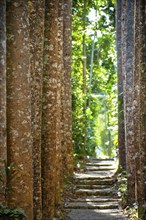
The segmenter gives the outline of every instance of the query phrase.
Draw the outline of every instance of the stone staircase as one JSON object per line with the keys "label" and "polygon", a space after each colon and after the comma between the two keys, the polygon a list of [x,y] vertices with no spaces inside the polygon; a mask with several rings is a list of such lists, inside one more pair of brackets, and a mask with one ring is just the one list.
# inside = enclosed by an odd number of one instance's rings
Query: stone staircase
{"label": "stone staircase", "polygon": [[117,195],[114,184],[115,182],[114,178],[115,168],[115,164],[114,160],[105,160],[91,159],[85,166],[84,172],[80,173],[74,173],[75,185],[75,189],[74,194],[72,199],[67,203],[65,208],[68,210],[68,215],[69,219],[74,220],[126,220],[119,208]]}

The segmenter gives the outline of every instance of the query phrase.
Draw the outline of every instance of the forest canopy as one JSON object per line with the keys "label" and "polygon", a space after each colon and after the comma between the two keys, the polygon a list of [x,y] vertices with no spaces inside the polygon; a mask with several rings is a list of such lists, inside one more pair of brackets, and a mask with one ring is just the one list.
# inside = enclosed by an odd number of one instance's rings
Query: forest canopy
{"label": "forest canopy", "polygon": [[115,1],[109,0],[100,1],[94,0],[87,1],[85,0],[78,1],[74,0],[72,7],[72,98],[73,120],[73,134],[74,156],[81,156],[90,155],[100,157],[112,157],[116,154],[118,124],[117,119],[117,76],[116,64],[115,43]]}

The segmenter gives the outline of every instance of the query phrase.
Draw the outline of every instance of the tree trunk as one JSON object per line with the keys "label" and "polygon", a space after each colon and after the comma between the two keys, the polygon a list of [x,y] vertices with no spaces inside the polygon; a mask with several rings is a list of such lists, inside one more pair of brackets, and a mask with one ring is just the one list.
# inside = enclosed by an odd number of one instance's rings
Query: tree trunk
{"label": "tree trunk", "polygon": [[[62,29],[63,34],[61,35],[60,33],[60,37],[63,38],[63,45],[60,44],[59,47],[62,52],[63,52],[63,56],[61,57],[60,55],[60,57],[62,60],[63,65],[62,67],[61,87],[61,122],[62,130],[61,134],[62,136],[61,142],[62,148],[61,147],[62,158],[62,164],[63,174],[66,175],[67,173],[66,166],[67,168],[67,154],[66,137],[66,130],[65,132],[66,124],[66,112],[65,114],[66,108],[66,93],[65,80],[66,80],[65,76],[65,72],[64,67],[65,69],[64,63],[64,19],[66,19],[65,14],[65,9],[64,5],[63,6],[63,28],[62,26],[63,30]],[[63,1],[63,3],[64,4],[64,0]]]}
{"label": "tree trunk", "polygon": [[107,112],[107,124],[108,130],[107,128],[108,134],[108,143],[109,141],[108,148],[108,157],[111,158],[112,156],[112,151],[111,138],[111,132],[109,128],[110,126],[110,117],[108,111]]}
{"label": "tree trunk", "polygon": [[138,195],[140,204],[144,204],[144,200],[146,200],[146,185],[144,186],[146,179],[146,172],[145,168],[146,164],[146,126],[145,127],[146,123],[146,75],[145,73],[146,69],[145,65],[146,61],[146,54],[145,56],[146,50],[145,42],[146,40],[146,34],[145,30],[146,26],[145,27],[146,15],[146,2],[145,0],[141,0],[140,3],[140,46],[139,45],[140,53],[140,163],[141,171],[140,169],[141,175],[139,182],[140,180],[140,188],[138,193],[140,193],[142,197],[140,199],[140,195]]}
{"label": "tree trunk", "polygon": [[12,189],[8,193],[8,205],[12,206],[16,206],[24,208],[29,219],[33,219],[33,187],[32,164],[32,146],[31,123],[31,104],[30,81],[30,64],[29,59],[30,55],[29,50],[29,34],[28,11],[28,2],[21,0],[14,0],[16,1],[9,2],[7,6],[7,126],[8,136],[7,140],[8,146],[8,160],[9,164],[14,162],[16,171],[18,172],[17,177],[13,181],[9,178],[9,183]]}
{"label": "tree trunk", "polygon": [[[122,48],[122,22],[125,22],[124,21],[125,17],[125,13],[124,12],[125,8],[122,8],[122,4],[123,4],[121,0],[117,0],[116,7],[117,5],[116,12],[116,34],[117,52],[117,59],[118,77],[118,141],[119,159],[119,167],[122,169],[126,169],[126,163],[125,144],[125,132],[124,113],[124,108],[123,91],[123,80],[122,61],[122,51],[124,51],[124,48]],[[122,20],[122,13],[124,13],[124,16],[123,21]],[[123,34],[125,32],[124,30]]]}
{"label": "tree trunk", "polygon": [[[90,109],[91,100],[92,86],[92,78],[93,72],[94,58],[95,43],[96,33],[96,29],[94,32],[94,37],[92,42],[91,57],[90,69],[89,80],[89,100],[88,104],[89,102],[88,106]],[[96,13],[96,19],[97,17],[97,11]]]}
{"label": "tree trunk", "polygon": [[133,88],[134,90],[133,80],[134,56],[134,1],[128,0],[127,1],[127,11],[126,30],[127,28],[126,35],[126,72],[125,93],[125,110],[126,128],[125,132],[126,138],[126,142],[127,170],[127,174],[128,172],[127,179],[127,194],[128,204],[132,205],[135,201],[135,158],[134,137],[133,116]]}
{"label": "tree trunk", "polygon": [[58,85],[57,96],[57,101],[59,113],[58,114],[59,119],[57,123],[58,123],[57,126],[59,131],[57,137],[56,135],[57,141],[57,145],[59,146],[56,150],[56,172],[55,191],[55,205],[57,206],[61,201],[61,194],[63,177],[62,175],[63,171],[62,160],[62,143],[64,131],[62,127],[62,107],[62,99],[61,101],[62,95],[62,80],[64,72],[63,63],[63,0],[58,0],[58,77],[57,81]]}
{"label": "tree trunk", "polygon": [[45,29],[44,36],[45,40],[44,45],[44,65],[43,88],[43,98],[42,131],[42,189],[43,203],[42,201],[43,207],[43,219],[50,219],[54,217],[55,209],[55,194],[56,186],[55,188],[56,180],[56,162],[58,162],[56,157],[56,153],[60,147],[61,143],[58,138],[60,135],[60,113],[61,109],[60,102],[60,95],[58,91],[60,91],[60,83],[58,83],[60,71],[59,73],[58,68],[58,10],[58,1],[54,0],[47,0],[45,5],[46,9],[45,14]]}
{"label": "tree trunk", "polygon": [[[120,51],[118,57],[122,56],[122,62],[123,84],[124,92],[125,124],[126,155],[127,163],[127,171],[128,175],[127,181],[128,201],[128,205],[131,205],[135,202],[137,202],[138,206],[139,217],[143,219],[141,215],[141,209],[146,197],[145,190],[145,182],[146,178],[144,169],[146,164],[145,165],[146,156],[145,152],[146,138],[146,131],[145,127],[146,119],[146,109],[145,105],[146,101],[146,87],[145,64],[145,43],[146,39],[145,28],[145,22],[146,16],[145,14],[146,0],[134,1],[129,0],[121,2],[117,0],[117,16],[120,9],[122,13],[122,31],[120,37],[120,31],[117,32],[119,40],[118,46],[122,47],[122,55]],[[118,29],[121,23],[120,19],[117,23]],[[118,59],[120,68],[119,71],[121,70],[121,63]],[[122,35],[122,43],[120,38]]]}
{"label": "tree trunk", "polygon": [[86,28],[86,3],[87,5],[86,0],[84,0],[84,4],[83,17],[83,101],[84,99],[83,108],[83,127],[84,125],[83,132],[83,151],[82,149],[84,157],[86,156],[86,147],[87,129],[86,108],[87,107],[86,104],[86,93],[87,89],[86,84],[86,67],[87,63],[86,50],[86,32],[85,34]]}
{"label": "tree trunk", "polygon": [[[4,167],[3,160],[7,162],[7,143],[6,124],[6,1],[4,0],[0,0],[0,169],[5,172]],[[3,190],[0,192],[3,194],[0,194],[0,203],[6,203],[5,198],[5,194],[6,180],[4,177]]]}
{"label": "tree trunk", "polygon": [[135,44],[134,42],[135,48],[135,58],[134,77],[134,99],[133,103],[134,123],[134,127],[135,135],[134,133],[135,140],[135,142],[134,140],[136,154],[135,155],[136,175],[135,174],[136,181],[135,188],[136,202],[141,206],[144,202],[144,188],[143,169],[144,163],[142,166],[142,156],[141,152],[145,152],[144,151],[143,147],[141,147],[141,140],[140,136],[141,131],[140,126],[140,91],[141,87],[140,84],[140,80],[141,72],[143,68],[141,64],[140,65],[141,59],[141,48],[143,47],[142,32],[141,20],[144,16],[143,11],[142,13],[141,3],[140,1],[136,1],[136,5],[135,6],[136,10],[135,17]]}
{"label": "tree trunk", "polygon": [[71,40],[72,42],[71,35],[71,0],[64,0],[64,22],[63,41],[63,47],[64,67],[64,76],[65,102],[64,117],[65,121],[64,122],[65,141],[66,149],[67,149],[66,156],[66,168],[67,172],[71,174],[73,171],[73,160],[72,156],[73,152],[72,145],[72,109],[71,90]]}
{"label": "tree trunk", "polygon": [[34,193],[33,197],[34,205],[34,219],[39,220],[43,219],[42,218],[42,201],[41,178],[41,130],[42,108],[42,85],[43,63],[43,55],[44,33],[44,10],[45,6],[44,4],[44,0],[33,0],[29,2],[29,9],[30,31],[30,49],[31,57],[30,55],[31,71],[31,86],[32,100],[31,104],[32,118],[31,117],[32,123],[33,146],[33,187]]}

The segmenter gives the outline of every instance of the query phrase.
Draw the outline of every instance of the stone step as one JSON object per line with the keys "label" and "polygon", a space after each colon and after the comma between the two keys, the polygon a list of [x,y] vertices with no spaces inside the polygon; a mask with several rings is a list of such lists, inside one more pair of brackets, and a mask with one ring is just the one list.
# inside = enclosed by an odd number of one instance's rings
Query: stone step
{"label": "stone step", "polygon": [[103,165],[104,164],[108,166],[111,165],[116,164],[116,161],[112,160],[108,161],[109,160],[91,160],[91,161],[86,163],[86,164],[90,163],[94,164],[98,164],[99,166],[99,164]]}
{"label": "stone step", "polygon": [[75,179],[75,181],[77,184],[84,185],[110,185],[114,184],[114,180],[110,178],[108,179],[98,179],[100,178],[94,179],[95,178],[88,179],[84,178],[86,179],[82,179],[78,178],[79,179]]}
{"label": "stone step", "polygon": [[115,170],[115,167],[113,166],[86,166],[85,169],[87,171],[111,171]]}
{"label": "stone step", "polygon": [[118,203],[116,202],[105,202],[107,203],[103,202],[70,202],[64,207],[68,208],[77,209],[83,209],[81,208],[86,209],[117,209],[118,207]]}
{"label": "stone step", "polygon": [[107,162],[111,161],[115,161],[114,160],[113,158],[105,159],[92,158],[90,158],[90,161],[109,161]]}
{"label": "stone step", "polygon": [[123,216],[122,212],[119,211],[119,209],[102,209],[104,210],[96,209],[69,209],[68,212],[69,212],[69,216],[71,220],[127,220],[127,218]]}
{"label": "stone step", "polygon": [[113,175],[115,172],[115,170],[111,171],[112,170],[108,171],[101,171],[97,170],[99,171],[95,170],[97,171],[91,171],[87,170],[83,173],[90,175],[96,175],[100,177],[106,178],[106,177],[110,178],[109,177],[113,176]]}
{"label": "stone step", "polygon": [[77,190],[78,188],[81,189],[79,188],[84,189],[102,189],[109,188],[109,185],[99,185],[89,184],[86,184],[82,185],[76,185]]}
{"label": "stone step", "polygon": [[65,208],[71,220],[126,220],[122,213],[118,208],[118,200],[114,186],[115,182],[114,174],[115,170],[115,161],[109,159],[101,160],[93,158],[90,158],[90,161],[86,164],[84,169],[80,170],[80,173],[75,173],[74,175],[75,185],[75,192],[73,196],[68,203],[65,204]]}
{"label": "stone step", "polygon": [[78,197],[79,194],[81,197],[81,195],[94,196],[92,195],[97,196],[104,196],[113,195],[113,189],[112,188],[109,188],[105,189],[101,189],[103,190],[99,189],[77,189],[75,192],[75,193]]}
{"label": "stone step", "polygon": [[90,179],[101,180],[108,179],[112,179],[113,175],[113,174],[98,173],[95,173],[92,172],[88,173],[75,173],[74,175],[74,179],[85,179],[92,180]]}
{"label": "stone step", "polygon": [[77,202],[115,202],[120,200],[117,198],[115,198],[107,196],[100,197],[98,196],[81,196],[83,197],[79,197],[74,199],[73,198],[69,201],[74,202],[76,201]]}
{"label": "stone step", "polygon": [[90,162],[85,164],[88,166],[96,166],[97,167],[102,166],[100,167],[104,166],[108,167],[113,166],[115,166],[115,163],[111,162],[113,163],[101,162]]}

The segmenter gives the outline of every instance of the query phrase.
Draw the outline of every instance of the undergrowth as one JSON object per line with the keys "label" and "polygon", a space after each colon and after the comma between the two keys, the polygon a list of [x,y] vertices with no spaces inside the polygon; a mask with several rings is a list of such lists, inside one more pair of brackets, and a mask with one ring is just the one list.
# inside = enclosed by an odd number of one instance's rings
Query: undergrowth
{"label": "undergrowth", "polygon": [[122,170],[118,175],[118,195],[120,199],[120,204],[123,209],[126,208],[127,204],[127,172],[124,170]]}
{"label": "undergrowth", "polygon": [[146,204],[145,204],[142,206],[138,206],[137,202],[136,204],[135,202],[132,206],[128,206],[127,201],[127,172],[124,170],[122,170],[118,175],[118,195],[120,199],[120,202],[119,202],[125,213],[128,217],[129,220],[146,220]]}

